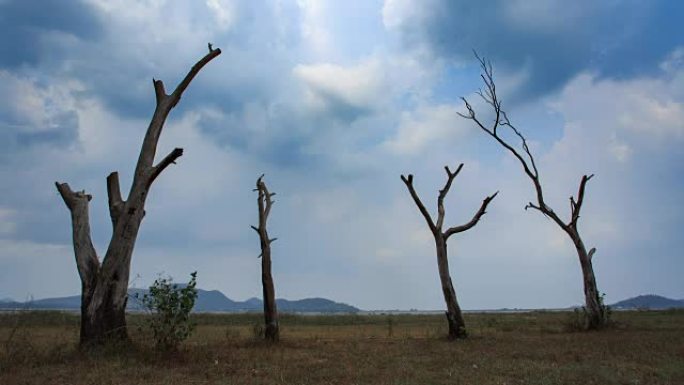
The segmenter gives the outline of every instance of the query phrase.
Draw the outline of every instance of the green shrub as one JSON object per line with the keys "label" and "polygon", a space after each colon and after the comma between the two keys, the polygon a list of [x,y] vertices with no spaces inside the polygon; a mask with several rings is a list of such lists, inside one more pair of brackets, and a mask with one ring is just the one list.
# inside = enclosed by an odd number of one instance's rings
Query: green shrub
{"label": "green shrub", "polygon": [[156,346],[159,350],[168,351],[176,350],[183,341],[188,338],[194,329],[195,325],[190,319],[190,313],[195,303],[197,297],[196,280],[197,272],[193,272],[187,285],[181,286],[173,283],[171,277],[159,277],[149,289],[149,293],[143,295],[141,299],[142,305],[152,313],[146,320],[147,326],[151,329]]}

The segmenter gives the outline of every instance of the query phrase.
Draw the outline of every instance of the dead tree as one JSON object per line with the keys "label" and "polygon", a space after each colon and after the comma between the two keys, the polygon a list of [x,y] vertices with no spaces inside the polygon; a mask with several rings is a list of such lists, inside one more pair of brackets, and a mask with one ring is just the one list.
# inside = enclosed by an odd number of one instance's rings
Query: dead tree
{"label": "dead tree", "polygon": [[[570,219],[565,223],[551,207],[546,204],[538,170],[525,138],[517,127],[512,124],[502,106],[501,100],[497,96],[491,63],[476,55],[483,71],[481,75],[486,89],[478,91],[478,95],[493,109],[494,117],[491,127],[486,126],[477,116],[475,110],[466,98],[462,98],[468,113],[464,114],[458,113],[461,117],[474,121],[476,125],[512,154],[521,164],[525,173],[533,183],[536,193],[536,204],[530,202],[525,206],[525,210],[530,209],[537,210],[557,224],[571,239],[578,255],[583,275],[586,314],[587,312],[586,328],[591,330],[601,328],[607,321],[607,314],[598,291],[592,264],[592,257],[597,249],[591,248],[588,252],[578,230],[578,221],[584,200],[586,184],[594,175],[583,175],[580,181],[577,198],[570,196]],[[506,129],[521,141],[522,153],[500,135],[502,129]]]}
{"label": "dead tree", "polygon": [[274,283],[271,271],[271,245],[277,238],[269,238],[267,230],[267,220],[274,202],[271,198],[276,194],[269,192],[263,178],[263,173],[258,179],[254,191],[258,191],[258,199],[259,221],[258,227],[251,226],[258,234],[260,239],[262,266],[262,278],[265,330],[264,331],[265,339],[272,342],[277,342],[279,339],[279,328],[277,307],[275,297]]}
{"label": "dead tree", "polygon": [[112,236],[104,258],[100,262],[91,240],[88,209],[91,196],[84,191],[74,192],[67,183],[55,182],[57,189],[71,213],[74,249],[78,272],[82,283],[80,345],[98,344],[111,340],[128,340],[125,315],[131,258],[141,222],[145,214],[144,206],[151,186],[157,177],[183,153],[182,148],[176,148],[154,166],[154,161],[158,141],[168,114],[176,106],[185,90],[193,79],[205,65],[221,53],[220,49],[213,49],[209,43],[209,52],[193,66],[186,76],[171,94],[166,93],[162,80],[153,80],[156,99],[156,107],[144,138],[130,191],[126,200],[122,198],[120,190],[118,172],[112,172],[107,178],[107,186],[109,210],[113,229]]}
{"label": "dead tree", "polygon": [[425,219],[433,235],[436,247],[438,267],[442,290],[447,307],[446,316],[448,323],[450,339],[459,339],[467,337],[466,327],[449,272],[447,248],[447,240],[451,235],[465,231],[475,226],[486,211],[488,205],[498,192],[484,199],[480,208],[468,223],[458,226],[451,227],[444,231],[442,230],[445,215],[445,211],[443,202],[450,188],[453,181],[463,167],[462,162],[453,174],[446,165],[447,180],[445,186],[439,192],[437,203],[438,212],[436,222],[434,221],[418,196],[413,186],[413,175],[401,176],[402,180],[406,185],[415,203]]}

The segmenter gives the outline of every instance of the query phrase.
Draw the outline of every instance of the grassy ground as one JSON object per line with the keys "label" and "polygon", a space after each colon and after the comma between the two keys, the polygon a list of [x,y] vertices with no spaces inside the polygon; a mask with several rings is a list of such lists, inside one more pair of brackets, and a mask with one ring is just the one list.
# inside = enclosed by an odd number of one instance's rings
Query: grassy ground
{"label": "grassy ground", "polygon": [[281,343],[272,346],[254,338],[253,328],[261,321],[259,315],[196,315],[197,330],[179,352],[172,355],[158,355],[146,335],[135,327],[142,321],[141,316],[131,316],[130,325],[133,347],[81,352],[76,347],[78,336],[78,319],[75,315],[47,312],[0,314],[0,384],[365,384],[684,384],[684,311],[622,312],[613,314],[618,326],[607,331],[582,333],[566,331],[569,313],[538,312],[519,314],[472,314],[465,316],[471,337],[464,341],[450,342],[445,339],[446,325],[443,316],[404,315],[400,316],[281,316]]}

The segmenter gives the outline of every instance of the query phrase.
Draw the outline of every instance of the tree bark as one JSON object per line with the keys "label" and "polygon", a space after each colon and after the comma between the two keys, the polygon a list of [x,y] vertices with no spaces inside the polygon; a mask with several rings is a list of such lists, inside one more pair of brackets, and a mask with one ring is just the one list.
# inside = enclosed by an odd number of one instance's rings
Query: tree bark
{"label": "tree bark", "polygon": [[131,259],[141,222],[145,214],[144,206],[152,183],[162,171],[183,154],[182,149],[176,148],[161,161],[157,165],[153,165],[159,138],[166,119],[171,110],[179,101],[183,92],[202,67],[222,52],[218,49],[213,49],[209,44],[209,53],[196,63],[171,95],[167,95],[162,80],[153,80],[157,104],[143,142],[130,191],[126,200],[122,199],[117,171],[112,173],[107,177],[108,202],[113,231],[108,248],[101,264],[92,244],[89,225],[88,204],[92,197],[84,192],[73,192],[67,183],[56,183],[57,189],[71,213],[74,251],[79,274],[82,284],[80,345],[100,344],[113,340],[124,341],[128,340],[125,315]]}
{"label": "tree bark", "polygon": [[447,308],[446,315],[448,326],[448,337],[451,339],[461,339],[467,337],[467,332],[461,309],[458,303],[457,297],[451,279],[449,270],[446,239],[438,233],[435,238],[438,266],[440,281],[444,298]]}
{"label": "tree bark", "polygon": [[580,237],[574,233],[571,237],[576,248],[582,271],[583,279],[583,284],[585,299],[585,307],[587,311],[587,328],[590,330],[600,329],[607,321],[605,311],[602,305],[593,269],[592,258],[595,251],[593,247],[588,253]]}
{"label": "tree bark", "polygon": [[267,221],[273,202],[272,197],[276,193],[270,193],[261,175],[257,181],[255,190],[258,192],[259,227],[251,226],[258,234],[260,239],[262,266],[261,272],[262,280],[264,312],[264,320],[265,324],[264,335],[265,339],[272,342],[277,342],[279,339],[279,326],[274,284],[271,271],[271,243],[277,239],[270,239],[267,230]]}
{"label": "tree bark", "polygon": [[443,202],[455,178],[464,166],[461,163],[455,172],[451,172],[449,168],[445,167],[447,178],[445,185],[439,192],[437,203],[438,211],[437,220],[434,221],[417,194],[413,185],[413,175],[403,176],[400,177],[407,187],[416,205],[426,221],[433,235],[435,241],[439,276],[443,294],[447,309],[446,314],[449,332],[448,337],[452,340],[467,338],[467,332],[461,309],[459,305],[450,275],[448,262],[447,241],[451,235],[465,231],[475,226],[486,212],[486,208],[498,193],[489,196],[484,199],[480,208],[469,222],[459,226],[455,226],[443,231],[445,211]]}

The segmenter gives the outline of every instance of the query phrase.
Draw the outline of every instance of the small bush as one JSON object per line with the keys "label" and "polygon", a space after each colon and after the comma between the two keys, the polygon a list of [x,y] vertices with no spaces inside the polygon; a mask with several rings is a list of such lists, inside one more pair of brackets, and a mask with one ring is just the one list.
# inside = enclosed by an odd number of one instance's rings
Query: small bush
{"label": "small bush", "polygon": [[152,330],[155,343],[158,350],[169,351],[176,350],[181,343],[190,336],[196,325],[188,318],[197,298],[196,279],[197,272],[192,272],[190,282],[182,287],[173,283],[171,278],[161,277],[157,279],[149,289],[149,293],[142,296],[141,301],[144,307],[153,314],[147,319],[147,326]]}

